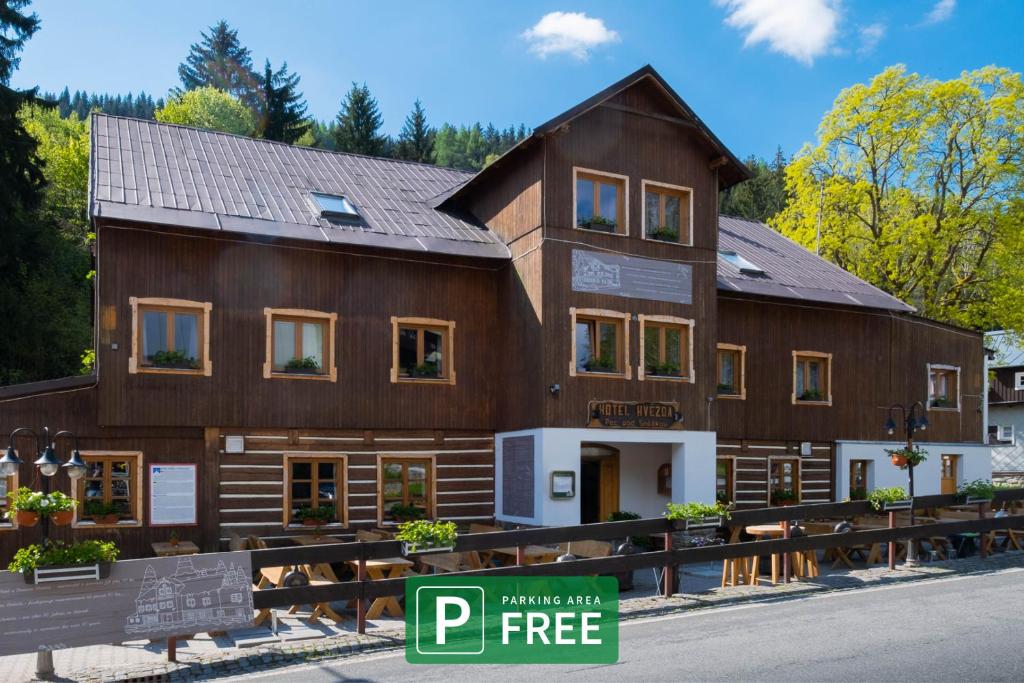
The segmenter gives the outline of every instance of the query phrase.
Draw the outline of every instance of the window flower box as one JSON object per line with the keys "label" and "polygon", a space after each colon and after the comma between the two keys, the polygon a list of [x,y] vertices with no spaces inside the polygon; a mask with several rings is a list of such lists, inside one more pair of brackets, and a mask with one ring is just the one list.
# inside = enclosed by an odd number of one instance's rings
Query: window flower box
{"label": "window flower box", "polygon": [[88,540],[69,545],[59,541],[43,545],[33,544],[18,550],[8,566],[8,571],[21,573],[28,584],[36,584],[65,581],[98,580],[109,576],[110,564],[117,559],[119,552],[114,542],[92,540]]}
{"label": "window flower box", "polygon": [[161,369],[198,370],[200,366],[198,360],[185,354],[184,352],[175,350],[176,351],[157,351],[152,357],[151,367]]}
{"label": "window flower box", "polygon": [[454,522],[449,522],[418,520],[401,524],[395,539],[401,542],[401,549],[402,555],[439,553],[453,551],[457,535],[457,529]]}
{"label": "window flower box", "polygon": [[313,357],[306,357],[304,358],[293,358],[287,362],[284,369],[285,373],[290,374],[313,375],[318,375],[322,374],[321,367]]}
{"label": "window flower box", "polygon": [[40,567],[24,572],[23,576],[26,583],[36,585],[44,583],[67,581],[96,580],[104,579],[109,577],[111,562],[104,561],[88,565],[55,565]]}
{"label": "window flower box", "polygon": [[590,230],[608,233],[615,233],[617,227],[615,222],[599,216],[596,216],[580,220],[579,226],[585,229]]}

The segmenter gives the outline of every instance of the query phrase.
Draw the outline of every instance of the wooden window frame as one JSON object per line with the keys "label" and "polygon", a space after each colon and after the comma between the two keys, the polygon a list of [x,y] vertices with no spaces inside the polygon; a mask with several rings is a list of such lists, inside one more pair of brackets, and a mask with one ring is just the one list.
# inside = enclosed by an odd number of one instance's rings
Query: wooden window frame
{"label": "wooden window frame", "polygon": [[[430,318],[412,317],[391,317],[392,333],[392,356],[391,383],[456,385],[456,371],[454,363],[454,335],[456,325],[455,321]],[[443,339],[444,349],[444,362],[443,367],[448,370],[444,376],[437,378],[420,378],[400,375],[399,362],[399,331],[401,327],[415,328],[421,330],[441,331],[444,335]],[[417,342],[418,350],[418,357],[422,356],[423,335],[419,333]]]}
{"label": "wooden window frame", "polygon": [[[263,368],[263,377],[267,379],[275,378],[316,380],[337,382],[337,373],[335,349],[335,331],[338,314],[304,309],[284,309],[264,308],[266,323],[266,353]],[[321,374],[312,374],[290,373],[274,370],[273,365],[273,333],[275,319],[297,323],[297,341],[301,332],[298,324],[310,322],[321,324],[324,330],[324,340],[323,344],[325,365]]]}
{"label": "wooden window frame", "polygon": [[[641,213],[641,238],[647,241],[663,244],[673,244],[681,246],[693,246],[693,188],[643,179],[641,185],[642,208]],[[678,196],[681,200],[681,204],[685,201],[687,214],[685,225],[680,225],[679,241],[660,240],[647,235],[646,210],[647,205],[646,198],[648,190],[663,196],[670,195]],[[663,197],[659,202],[659,216],[664,216],[665,206],[665,201]]]}
{"label": "wooden window frame", "polygon": [[[791,401],[793,405],[831,406],[833,401],[832,386],[832,362],[833,354],[822,352],[801,350],[792,352],[792,388]],[[817,359],[825,362],[825,371],[824,375],[826,400],[818,401],[800,400],[796,394],[797,382],[797,374],[799,370],[799,364],[802,359]]]}
{"label": "wooden window frame", "polygon": [[[721,399],[742,400],[746,400],[746,388],[745,384],[746,374],[745,368],[746,352],[747,348],[746,345],[740,345],[724,343],[718,343],[716,347],[716,398]],[[732,394],[723,394],[717,392],[717,387],[721,378],[721,360],[720,356],[721,352],[735,353],[738,357],[739,362],[738,367],[733,370],[738,374],[739,382],[738,393]]]}
{"label": "wooden window frame", "polygon": [[[4,495],[0,507],[0,531],[10,531],[18,528],[16,517],[6,518],[5,515],[9,510],[9,500]],[[13,475],[6,477],[7,483],[7,489],[6,493],[12,493],[16,491],[19,486],[19,472],[16,471]],[[14,455],[18,455],[17,449]]]}
{"label": "wooden window frame", "polygon": [[793,491],[796,496],[796,505],[802,502],[802,458],[793,456],[770,456],[768,461],[766,485],[767,483],[767,503],[769,507],[773,506],[772,501],[772,494],[773,490],[771,482],[772,480],[773,470],[777,463],[788,462],[795,463],[794,474],[794,487]]}
{"label": "wooden window frame", "polygon": [[[129,359],[129,374],[154,374],[208,376],[212,376],[212,362],[210,356],[210,316],[213,302],[201,302],[169,298],[151,298],[129,297],[131,311],[131,355]],[[202,356],[199,369],[157,368],[142,365],[141,331],[142,314],[147,310],[164,311],[168,313],[185,312],[192,314],[200,314],[201,320],[198,326],[198,347]],[[168,335],[173,334],[173,326],[168,325]]]}
{"label": "wooden window frame", "polygon": [[[408,455],[397,453],[389,454],[378,454],[377,459],[377,517],[378,527],[395,526],[396,522],[386,519],[384,507],[384,467],[387,462],[398,461],[406,463],[413,462],[427,463],[427,519],[437,519],[437,477],[436,454],[424,454]],[[403,479],[403,487],[407,480]],[[405,499],[405,493],[403,493],[403,502]]]}
{"label": "wooden window frame", "polygon": [[[73,497],[80,502],[75,509],[73,528],[109,528],[142,527],[144,522],[143,472],[145,467],[142,451],[104,451],[82,451],[81,456],[88,463],[100,460],[109,462],[119,460],[134,460],[133,471],[129,479],[134,487],[134,493],[130,492],[133,513],[131,520],[121,520],[113,524],[100,524],[85,518],[85,483],[89,477],[82,477],[72,483]],[[106,479],[109,480],[109,468],[106,468]],[[107,500],[107,493],[105,489],[103,500]],[[105,479],[104,489],[108,485]]]}
{"label": "wooden window frame", "polygon": [[[961,370],[959,366],[929,363],[927,366],[927,393],[926,410],[930,411],[947,412],[959,412],[962,406],[961,375]],[[955,406],[933,406],[932,401],[936,397],[932,395],[932,376],[935,371],[946,373],[950,373],[954,375],[956,398]]]}
{"label": "wooden window frame", "polygon": [[864,469],[864,478],[865,482],[864,489],[866,494],[869,490],[869,478],[870,468],[873,461],[869,459],[855,458],[849,461],[848,471],[847,494],[852,500],[852,494],[854,487],[854,474],[855,466],[859,464],[863,465]]}
{"label": "wooden window frame", "polygon": [[[573,377],[580,376],[628,380],[632,378],[632,369],[629,359],[629,352],[630,346],[629,333],[631,314],[604,309],[576,308],[570,306],[570,337],[571,357],[569,367],[569,375]],[[614,322],[621,325],[621,333],[617,346],[620,370],[615,373],[605,373],[582,371],[578,371],[576,367],[577,356],[576,333],[577,318],[590,321],[601,322]]]}
{"label": "wooden window frame", "polygon": [[[591,234],[600,234],[623,237],[629,237],[629,176],[581,167],[574,166],[572,178],[572,228]],[[580,178],[595,182],[595,212],[599,210],[599,189],[596,183],[613,184],[618,188],[616,228],[614,232],[606,232],[578,226],[577,201],[577,182]]]}
{"label": "wooden window frame", "polygon": [[[349,514],[348,506],[349,496],[348,454],[336,452],[306,452],[284,452],[283,457],[283,469],[282,526],[286,529],[302,528],[304,524],[291,519],[292,498],[291,493],[291,463],[296,462],[307,462],[312,464],[311,487],[319,480],[315,465],[322,461],[332,462],[335,466],[335,487],[337,498],[335,507],[337,518],[333,521],[322,526],[326,528],[343,528],[348,526]],[[318,496],[312,499],[312,507],[318,507]],[[311,494],[317,489],[313,488]]]}
{"label": "wooden window frame", "polygon": [[716,459],[716,472],[715,476],[716,482],[716,502],[718,493],[717,480],[718,478],[717,469],[719,462],[723,462],[727,463],[728,468],[726,476],[727,480],[727,486],[728,502],[733,503],[736,499],[736,459],[732,457],[717,456]]}
{"label": "wooden window frame", "polygon": [[[695,320],[671,316],[638,314],[639,334],[639,353],[638,380],[667,381],[695,383],[694,351],[694,334]],[[646,336],[646,327],[648,323],[657,328],[661,329],[676,328],[685,329],[686,338],[681,350],[686,353],[687,358],[681,359],[681,369],[685,374],[679,377],[674,377],[650,375],[646,374],[646,348],[645,344]],[[664,338],[663,333],[659,331],[659,344]],[[660,352],[664,354],[664,345],[660,344]]]}
{"label": "wooden window frame", "polygon": [[1024,372],[1014,372],[1014,390],[1019,391],[1024,390]]}

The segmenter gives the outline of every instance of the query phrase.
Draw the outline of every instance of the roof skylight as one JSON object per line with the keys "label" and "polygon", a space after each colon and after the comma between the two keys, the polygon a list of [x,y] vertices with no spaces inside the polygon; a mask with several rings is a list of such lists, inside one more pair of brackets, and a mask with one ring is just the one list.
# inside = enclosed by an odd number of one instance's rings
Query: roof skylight
{"label": "roof skylight", "polygon": [[765,271],[755,264],[733,251],[721,250],[719,253],[719,257],[737,268],[741,273],[755,275],[764,275]]}
{"label": "roof skylight", "polygon": [[358,218],[359,214],[358,209],[345,196],[314,192],[310,192],[313,201],[320,210],[321,216],[327,218],[335,217],[348,218]]}

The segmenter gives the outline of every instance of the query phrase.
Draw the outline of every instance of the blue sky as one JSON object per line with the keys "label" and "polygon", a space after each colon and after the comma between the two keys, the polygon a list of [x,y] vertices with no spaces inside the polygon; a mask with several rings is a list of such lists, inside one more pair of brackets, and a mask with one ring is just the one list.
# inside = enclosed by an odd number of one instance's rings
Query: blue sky
{"label": "blue sky", "polygon": [[422,99],[431,122],[517,124],[538,125],[646,63],[651,63],[736,154],[770,156],[778,143],[790,154],[812,139],[820,119],[842,87],[866,80],[889,64],[903,63],[913,70],[942,80],[991,63],[1024,71],[1024,57],[1019,30],[1024,24],[1024,2],[1017,0],[931,0],[888,2],[864,0],[701,0],[606,2],[466,2],[265,1],[176,1],[171,3],[39,0],[33,6],[43,26],[26,48],[13,84],[57,91],[64,88],[122,93],[143,90],[159,96],[178,83],[176,69],[201,31],[222,18],[234,26],[260,66],[268,56],[275,65],[285,59],[300,76],[311,113],[322,119],[332,118],[351,81],[366,82],[380,103],[387,132],[397,132],[415,97]]}

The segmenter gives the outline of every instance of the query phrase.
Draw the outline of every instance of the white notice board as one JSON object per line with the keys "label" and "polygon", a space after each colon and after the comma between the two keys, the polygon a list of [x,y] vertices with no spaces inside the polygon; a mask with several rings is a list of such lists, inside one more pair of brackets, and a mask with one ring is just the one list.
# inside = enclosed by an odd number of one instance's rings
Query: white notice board
{"label": "white notice board", "polygon": [[149,522],[150,526],[170,526],[197,525],[197,466],[193,464],[177,464],[156,463],[149,465],[150,495],[150,513]]}

